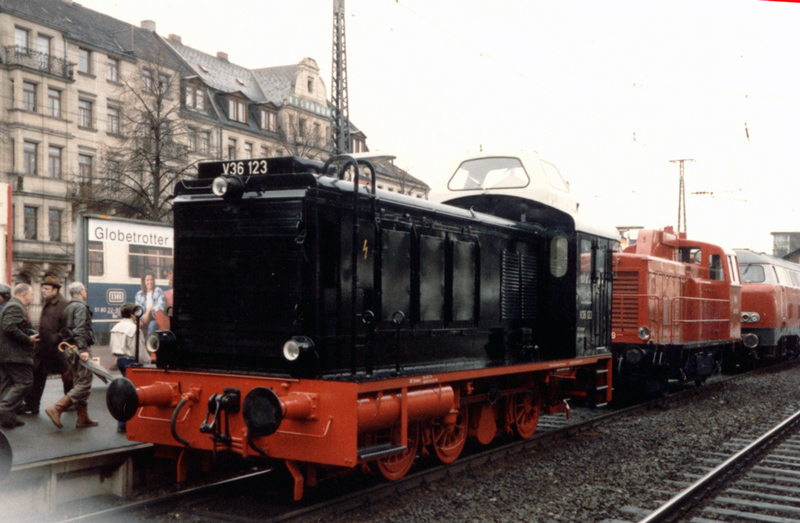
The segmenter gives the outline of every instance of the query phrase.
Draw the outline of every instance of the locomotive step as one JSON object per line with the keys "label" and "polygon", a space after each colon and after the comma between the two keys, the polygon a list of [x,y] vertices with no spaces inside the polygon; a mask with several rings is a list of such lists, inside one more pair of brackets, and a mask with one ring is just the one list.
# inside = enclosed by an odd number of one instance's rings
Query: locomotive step
{"label": "locomotive step", "polygon": [[363,448],[358,450],[358,458],[365,461],[386,456],[405,451],[407,447],[390,443],[384,443],[386,444],[381,444]]}

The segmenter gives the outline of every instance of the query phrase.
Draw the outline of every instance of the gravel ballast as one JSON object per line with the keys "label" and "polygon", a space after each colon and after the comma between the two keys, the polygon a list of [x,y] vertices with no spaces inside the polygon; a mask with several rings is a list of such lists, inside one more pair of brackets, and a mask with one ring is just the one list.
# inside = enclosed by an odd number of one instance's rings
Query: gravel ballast
{"label": "gravel ballast", "polygon": [[510,458],[415,489],[373,505],[344,513],[325,521],[405,522],[438,521],[558,522],[600,522],[604,520],[635,520],[639,518],[621,509],[625,507],[645,507],[652,510],[654,500],[666,500],[670,495],[653,492],[676,490],[666,482],[685,480],[681,473],[706,452],[720,452],[724,443],[740,436],[751,436],[749,428],[776,425],[788,410],[800,410],[800,366],[782,371],[748,377],[726,385],[723,389],[678,406],[641,412],[605,423],[568,440],[554,443],[552,447],[521,452]]}

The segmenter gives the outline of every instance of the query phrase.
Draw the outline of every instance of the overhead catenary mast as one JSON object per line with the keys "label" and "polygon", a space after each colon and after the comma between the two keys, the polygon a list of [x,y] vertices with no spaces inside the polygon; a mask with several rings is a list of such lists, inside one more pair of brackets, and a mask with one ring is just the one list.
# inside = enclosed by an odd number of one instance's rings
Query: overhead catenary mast
{"label": "overhead catenary mast", "polygon": [[684,172],[684,162],[689,161],[695,161],[692,159],[678,159],[674,160],[670,160],[670,162],[679,164],[680,173],[679,176],[679,188],[678,217],[676,230],[679,232],[686,232],[687,227],[686,220],[686,204],[685,195]]}
{"label": "overhead catenary mast", "polygon": [[345,0],[333,0],[333,43],[331,97],[332,114],[331,137],[331,149],[333,154],[342,154],[351,152],[349,121],[346,56],[345,33]]}

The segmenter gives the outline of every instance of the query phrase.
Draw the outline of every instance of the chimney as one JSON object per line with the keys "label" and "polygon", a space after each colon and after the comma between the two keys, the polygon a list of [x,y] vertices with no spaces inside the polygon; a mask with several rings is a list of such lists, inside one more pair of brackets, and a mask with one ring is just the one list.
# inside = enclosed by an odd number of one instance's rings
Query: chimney
{"label": "chimney", "polygon": [[73,1],[71,0],[61,0],[62,2],[63,3],[69,6],[73,6]]}
{"label": "chimney", "polygon": [[152,20],[143,20],[139,23],[141,28],[151,32],[155,33],[156,29],[156,22]]}
{"label": "chimney", "polygon": [[227,61],[228,61],[229,58],[227,53],[220,51],[218,51],[216,56],[221,59]]}
{"label": "chimney", "polygon": [[179,35],[173,34],[169,34],[168,38],[178,43],[182,43],[181,36]]}

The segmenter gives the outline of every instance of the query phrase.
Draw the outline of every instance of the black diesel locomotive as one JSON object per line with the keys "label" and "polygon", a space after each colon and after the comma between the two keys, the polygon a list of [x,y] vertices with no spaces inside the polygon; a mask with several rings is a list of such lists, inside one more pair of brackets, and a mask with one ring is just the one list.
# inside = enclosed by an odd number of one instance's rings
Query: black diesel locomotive
{"label": "black diesel locomotive", "polygon": [[374,166],[345,155],[323,163],[288,157],[201,163],[198,179],[178,184],[174,204],[175,277],[172,328],[148,339],[149,348],[157,353],[157,368],[133,368],[109,387],[107,401],[115,418],[128,421],[128,438],[181,452],[229,450],[249,457],[283,459],[295,478],[295,498],[301,498],[305,483],[315,484],[319,466],[354,467],[365,464],[389,480],[405,476],[416,456],[432,453],[445,463],[456,460],[468,437],[485,444],[503,432],[532,437],[540,412],[565,411],[567,397],[579,397],[596,404],[610,400],[610,257],[618,237],[615,230],[581,226],[573,201],[554,167],[534,155],[482,156],[465,159],[445,181],[438,195],[453,205],[440,204],[375,189]]}

